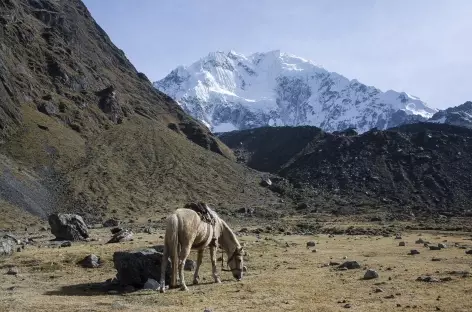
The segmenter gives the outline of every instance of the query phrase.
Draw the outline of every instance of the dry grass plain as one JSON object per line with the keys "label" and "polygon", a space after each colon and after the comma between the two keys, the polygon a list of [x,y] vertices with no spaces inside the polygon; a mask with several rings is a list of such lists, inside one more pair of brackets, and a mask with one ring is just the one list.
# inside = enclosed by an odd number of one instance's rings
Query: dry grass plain
{"label": "dry grass plain", "polygon": [[[421,238],[436,243],[447,240],[448,248],[438,251],[432,251],[414,243],[420,233],[403,233],[403,240],[407,243],[407,247],[398,247],[399,241],[392,237],[340,236],[329,237],[325,235],[305,236],[279,235],[262,235],[258,240],[254,235],[242,236],[241,240],[248,252],[247,260],[248,272],[241,283],[233,280],[228,272],[222,272],[223,283],[218,285],[211,282],[211,269],[207,251],[200,274],[203,279],[200,285],[190,286],[187,293],[172,289],[165,294],[149,291],[139,291],[128,293],[110,294],[101,288],[102,283],[116,274],[111,259],[115,250],[131,250],[163,243],[158,234],[135,234],[135,241],[119,244],[103,244],[109,236],[107,229],[92,230],[92,236],[101,240],[88,243],[74,243],[70,248],[52,248],[31,246],[11,257],[0,260],[0,311],[202,311],[206,308],[217,311],[407,311],[472,311],[472,277],[463,277],[449,274],[450,271],[471,271],[472,255],[466,255],[465,250],[454,247],[455,243],[471,246],[470,234],[448,233],[423,233]],[[75,263],[91,252],[98,255],[106,261],[102,267],[95,269],[83,269]],[[358,261],[363,268],[339,272],[332,266],[325,266],[331,261],[342,262],[346,259]],[[437,283],[419,282],[415,278],[429,274],[441,278],[450,276],[453,280]],[[376,269],[380,276],[377,280],[362,280],[366,268]],[[5,274],[10,266],[18,267],[20,274],[15,276]],[[315,239],[317,252],[307,248],[305,243]],[[413,256],[407,254],[413,248],[419,249],[420,254]],[[187,281],[191,281],[192,272],[186,272]],[[433,262],[432,257],[440,257],[441,261]],[[42,239],[46,243],[52,237],[48,236]],[[384,292],[375,292],[376,288],[381,288]],[[195,260],[195,252],[190,257]]]}

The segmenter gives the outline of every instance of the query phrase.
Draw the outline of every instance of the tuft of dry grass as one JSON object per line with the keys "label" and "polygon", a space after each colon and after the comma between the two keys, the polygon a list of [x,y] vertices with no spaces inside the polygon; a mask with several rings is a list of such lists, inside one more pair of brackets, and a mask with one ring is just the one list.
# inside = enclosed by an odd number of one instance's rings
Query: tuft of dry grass
{"label": "tuft of dry grass", "polygon": [[[262,236],[260,240],[251,235],[240,237],[248,252],[246,263],[249,270],[242,282],[235,282],[227,272],[222,273],[223,284],[212,284],[209,256],[206,252],[201,270],[202,284],[189,287],[189,292],[171,290],[164,294],[151,291],[138,291],[129,293],[111,294],[101,289],[100,284],[115,275],[112,260],[113,251],[136,249],[163,243],[158,234],[136,234],[136,241],[119,244],[103,244],[109,235],[103,230],[92,230],[92,236],[101,240],[89,243],[75,243],[69,248],[28,247],[25,251],[0,261],[0,270],[6,271],[8,267],[17,266],[21,272],[18,277],[0,274],[0,311],[49,311],[54,310],[77,311],[203,311],[205,307],[217,311],[343,311],[346,304],[351,304],[351,311],[402,311],[410,307],[412,311],[435,311],[437,307],[444,311],[472,311],[472,302],[468,299],[472,292],[472,278],[448,274],[452,271],[470,271],[472,263],[472,257],[465,254],[464,250],[452,246],[457,242],[462,245],[472,244],[468,237],[457,234],[423,234],[422,239],[437,243],[446,240],[449,248],[438,251],[432,251],[414,243],[419,235],[414,233],[402,235],[407,247],[398,247],[398,241],[390,237],[345,236],[341,235],[330,238],[326,235],[306,236],[276,235]],[[83,269],[75,264],[89,253],[95,253],[104,260],[104,265],[97,269]],[[327,265],[330,261],[342,262],[346,260],[357,260],[362,265],[361,269],[342,271]],[[430,274],[439,278],[452,277],[451,281],[436,283],[418,282],[416,277]],[[376,269],[381,277],[373,280],[362,280],[366,268]],[[315,240],[317,252],[306,248],[307,240]],[[420,255],[412,256],[406,254],[413,248],[420,250]],[[186,280],[191,283],[192,273],[186,271]],[[439,257],[443,261],[433,262],[432,257]],[[193,251],[190,258],[196,258]],[[383,292],[375,292],[378,287]]]}

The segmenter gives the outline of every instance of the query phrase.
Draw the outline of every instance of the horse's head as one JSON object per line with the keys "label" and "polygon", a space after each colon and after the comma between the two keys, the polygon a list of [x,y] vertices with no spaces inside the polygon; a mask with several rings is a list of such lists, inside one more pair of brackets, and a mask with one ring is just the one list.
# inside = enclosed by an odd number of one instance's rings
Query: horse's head
{"label": "horse's head", "polygon": [[230,268],[234,278],[235,278],[239,281],[241,280],[243,276],[244,266],[243,261],[244,251],[242,247],[238,247],[229,258],[227,262],[227,263]]}

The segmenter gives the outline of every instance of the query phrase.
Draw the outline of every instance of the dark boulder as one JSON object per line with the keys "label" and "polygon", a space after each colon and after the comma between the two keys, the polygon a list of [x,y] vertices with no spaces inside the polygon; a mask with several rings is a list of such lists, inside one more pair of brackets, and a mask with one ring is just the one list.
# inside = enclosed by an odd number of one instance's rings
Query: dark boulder
{"label": "dark boulder", "polygon": [[52,234],[55,235],[57,240],[67,240],[71,241],[84,240],[88,238],[89,236],[87,227],[81,216],[72,214],[51,214],[48,219]]}
{"label": "dark boulder", "polygon": [[[115,252],[113,256],[114,267],[118,271],[116,276],[118,281],[122,286],[131,285],[137,288],[142,288],[149,279],[153,279],[156,281],[160,281],[160,277],[162,260],[162,253],[153,248],[148,248],[148,249],[136,251],[123,251]],[[165,277],[165,281],[168,286],[170,284],[171,272],[171,264],[169,259],[167,259],[168,262]]]}
{"label": "dark boulder", "polygon": [[115,219],[109,219],[104,222],[103,221],[103,226],[106,227],[116,227],[120,225],[120,221]]}

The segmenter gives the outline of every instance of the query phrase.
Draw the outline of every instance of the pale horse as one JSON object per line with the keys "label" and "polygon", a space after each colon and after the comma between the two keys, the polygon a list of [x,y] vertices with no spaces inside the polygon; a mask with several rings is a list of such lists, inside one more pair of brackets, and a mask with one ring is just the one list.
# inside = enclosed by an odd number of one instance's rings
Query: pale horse
{"label": "pale horse", "polygon": [[[173,288],[177,286],[177,271],[179,275],[181,290],[188,290],[184,277],[184,265],[191,249],[198,250],[197,262],[193,279],[193,284],[199,284],[199,270],[202,262],[204,249],[209,246],[212,266],[212,273],[215,283],[221,283],[216,266],[216,255],[218,243],[226,253],[228,258],[227,263],[231,270],[233,277],[239,281],[242,279],[244,266],[243,261],[244,252],[236,236],[227,224],[212,210],[207,205],[206,208],[215,221],[214,226],[208,223],[203,221],[198,213],[191,209],[180,208],[167,218],[164,245],[163,259],[170,257],[172,266],[171,279],[171,283],[170,287]],[[165,274],[167,261],[162,261],[161,269],[160,288],[160,292],[165,292]]]}

